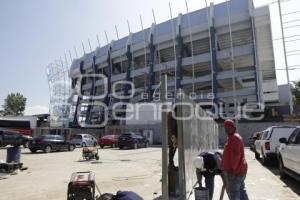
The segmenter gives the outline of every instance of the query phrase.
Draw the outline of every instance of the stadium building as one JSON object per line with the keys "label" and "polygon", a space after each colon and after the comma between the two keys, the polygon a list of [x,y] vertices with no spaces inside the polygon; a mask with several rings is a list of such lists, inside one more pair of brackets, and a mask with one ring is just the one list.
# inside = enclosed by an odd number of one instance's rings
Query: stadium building
{"label": "stadium building", "polygon": [[[235,105],[249,103],[263,103],[267,105],[278,101],[278,88],[276,79],[269,6],[254,8],[251,0],[232,0],[219,4],[211,4],[207,7],[187,14],[180,14],[177,18],[158,24],[154,24],[146,29],[110,43],[73,61],[70,72],[70,76],[72,80],[72,93],[70,99],[74,105],[73,114],[74,118],[73,125],[83,122],[90,124],[100,124],[107,115],[109,124],[121,124],[119,120],[112,119],[111,110],[114,103],[121,102],[139,103],[144,102],[155,102],[159,93],[161,77],[167,73],[169,91],[182,88],[186,94],[191,94],[196,102],[212,102],[224,106],[225,112],[229,114],[234,112]],[[124,99],[115,96],[131,96]],[[134,86],[134,93],[132,86],[127,82],[132,82]],[[100,98],[89,98],[96,95]],[[125,85],[119,81],[127,81]],[[106,105],[108,109],[104,109],[102,105]]]}

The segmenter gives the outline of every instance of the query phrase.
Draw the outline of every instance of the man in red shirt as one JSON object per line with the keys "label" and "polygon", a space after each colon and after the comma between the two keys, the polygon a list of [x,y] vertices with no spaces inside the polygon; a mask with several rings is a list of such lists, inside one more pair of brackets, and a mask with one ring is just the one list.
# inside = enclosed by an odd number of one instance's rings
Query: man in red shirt
{"label": "man in red shirt", "polygon": [[223,171],[226,187],[227,192],[230,200],[248,200],[248,196],[245,187],[244,181],[246,177],[248,165],[245,159],[244,150],[244,143],[242,137],[237,133],[235,123],[231,120],[225,120],[224,125],[225,131],[228,137],[227,142],[224,148],[222,160],[221,165]]}

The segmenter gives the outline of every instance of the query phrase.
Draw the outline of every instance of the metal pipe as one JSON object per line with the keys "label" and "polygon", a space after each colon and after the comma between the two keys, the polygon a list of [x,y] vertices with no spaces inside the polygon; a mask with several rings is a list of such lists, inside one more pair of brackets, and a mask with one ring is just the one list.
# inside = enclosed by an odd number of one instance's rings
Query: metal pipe
{"label": "metal pipe", "polygon": [[78,56],[76,47],[74,47],[74,51],[76,56],[77,59],[78,57]]}
{"label": "metal pipe", "polygon": [[85,48],[83,42],[82,43],[83,52],[85,55]]}
{"label": "metal pipe", "polygon": [[[162,116],[162,199],[165,200],[169,200],[168,181],[168,114],[165,110],[164,112],[161,112]],[[165,74],[162,78],[161,83],[162,81],[161,97],[161,101],[162,105],[166,106],[167,99],[166,98],[168,92],[168,88],[167,84],[168,84],[166,75]],[[165,106],[164,109],[166,109]]]}
{"label": "metal pipe", "polygon": [[[158,54],[157,52],[158,60],[158,65],[160,66],[159,75],[159,80],[161,83],[162,78],[161,73],[162,69],[160,63],[161,63],[160,60],[160,46],[158,41],[157,46],[157,50]],[[156,27],[157,24],[154,10],[153,8],[152,11],[155,27]]]}
{"label": "metal pipe", "polygon": [[177,81],[177,63],[176,48],[175,40],[176,34],[174,28],[174,21],[173,19],[171,5],[169,1],[169,6],[171,21],[172,30],[173,34],[173,41],[174,57],[174,67],[175,83],[174,94],[176,100]]}
{"label": "metal pipe", "polygon": [[[122,72],[123,74],[123,70],[122,59],[121,60],[122,56],[121,54],[119,57],[120,61],[121,74]],[[115,24],[115,30],[118,41],[119,40],[119,36],[117,27]]]}
{"label": "metal pipe", "polygon": [[[142,17],[140,14],[140,20],[141,26],[143,33],[143,37],[145,45],[144,46],[144,57],[145,61],[143,62],[145,62],[145,66],[144,66],[146,69],[147,65],[147,55],[146,44],[145,33],[143,25]],[[146,71],[144,74],[144,90],[146,90],[146,78],[147,80],[146,75]]]}
{"label": "metal pipe", "polygon": [[[212,50],[211,35],[211,29],[210,18],[209,16],[210,14],[208,10],[209,9],[208,7],[207,0],[205,0],[206,11],[208,24],[209,40],[209,44],[211,60],[210,64],[211,66],[211,82],[212,86],[211,87],[213,92],[214,84],[214,72],[215,74],[213,63],[213,54]],[[216,96],[212,97],[215,98],[215,97]],[[213,100],[212,100],[213,102],[215,101]]]}
{"label": "metal pipe", "polygon": [[91,46],[90,39],[88,39],[89,46],[90,48],[90,52],[92,52],[92,47]]}
{"label": "metal pipe", "polygon": [[100,49],[101,45],[99,39],[98,33],[96,36],[97,38],[98,46]]}
{"label": "metal pipe", "polygon": [[193,80],[192,85],[192,91],[194,94],[195,90],[195,82],[194,84],[195,80],[194,82],[195,78],[195,71],[194,67],[195,69],[194,58],[194,52],[193,39],[191,31],[191,25],[189,11],[188,7],[187,0],[185,0],[186,9],[187,13],[188,20],[189,30],[189,35],[191,48],[192,60],[192,76]]}
{"label": "metal pipe", "polygon": [[256,67],[256,77],[257,97],[258,103],[261,104],[262,100],[263,102],[261,89],[262,87],[262,83],[261,79],[260,68],[257,53],[256,40],[255,23],[254,14],[253,12],[254,8],[253,1],[251,0],[249,0],[249,11],[251,19],[252,33],[253,40],[253,44],[254,48],[253,49],[254,53],[254,57],[255,63],[254,63]]}
{"label": "metal pipe", "polygon": [[236,122],[237,126],[238,124],[238,119],[236,118],[237,112],[237,101],[236,90],[235,73],[235,65],[234,61],[233,44],[233,39],[231,25],[231,17],[230,6],[229,4],[230,0],[226,0],[227,9],[228,19],[229,27],[230,43],[231,55],[230,62],[231,60],[232,77],[233,96],[234,102],[234,106]]}
{"label": "metal pipe", "polygon": [[288,68],[288,63],[286,51],[285,37],[284,28],[283,30],[282,15],[281,2],[282,1],[278,0],[279,13],[280,17],[280,23],[281,27],[282,39],[284,55],[285,67],[286,69],[287,81],[289,88],[289,96],[290,110],[290,114],[294,113],[293,112],[293,102],[291,88],[289,73]]}

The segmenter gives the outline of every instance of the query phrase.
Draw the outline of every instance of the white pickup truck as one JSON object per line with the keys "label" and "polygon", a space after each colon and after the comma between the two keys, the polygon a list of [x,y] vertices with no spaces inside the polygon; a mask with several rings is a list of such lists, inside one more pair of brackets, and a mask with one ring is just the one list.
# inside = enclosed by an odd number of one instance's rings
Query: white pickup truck
{"label": "white pickup truck", "polygon": [[278,160],[280,175],[283,179],[284,178],[286,174],[287,174],[296,179],[300,182],[300,126],[298,126],[291,135],[288,139],[284,138],[280,138],[279,140],[281,144],[278,150]]}
{"label": "white pickup truck", "polygon": [[268,164],[270,160],[276,160],[277,158],[277,152],[280,145],[279,139],[281,138],[285,138],[287,139],[295,129],[297,127],[291,126],[272,126],[263,131],[263,132],[260,139],[255,141],[254,146],[255,159],[260,159],[261,156],[263,166]]}

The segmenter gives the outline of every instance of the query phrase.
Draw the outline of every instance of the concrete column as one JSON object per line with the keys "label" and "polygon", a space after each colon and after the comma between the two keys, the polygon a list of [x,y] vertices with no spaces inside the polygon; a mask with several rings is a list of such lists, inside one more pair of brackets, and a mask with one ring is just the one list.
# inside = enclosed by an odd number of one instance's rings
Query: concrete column
{"label": "concrete column", "polygon": [[[133,59],[131,49],[131,45],[127,45],[127,50],[126,55],[128,62],[128,66],[126,74],[126,81],[132,81],[131,74]],[[129,95],[129,91],[130,87],[127,83],[124,87],[124,95],[127,96]],[[129,100],[130,99],[126,99],[127,103]]]}
{"label": "concrete column", "polygon": [[254,6],[252,0],[248,0],[248,4],[249,14],[251,22],[252,39],[253,43],[253,61],[255,68],[256,72],[255,75],[255,79],[256,97],[256,102],[260,102],[260,104],[263,100],[262,99],[262,95],[261,90],[262,84],[260,80],[260,75],[257,52],[256,41],[256,35],[254,19],[253,12]]}
{"label": "concrete column", "polygon": [[[217,60],[217,52],[216,37],[216,33],[214,25],[214,5],[212,4],[210,4],[210,24],[209,30],[210,28],[210,42],[211,52],[212,76],[212,91],[214,96],[213,101],[214,104],[218,104],[218,82],[217,77],[219,69],[218,63]],[[214,112],[214,106],[212,111]]]}
{"label": "concrete column", "polygon": [[176,81],[177,89],[182,88],[181,81],[183,76],[182,73],[182,62],[184,49],[183,46],[183,39],[181,35],[181,30],[179,26],[179,31],[177,36],[176,37],[176,53],[177,61],[176,59],[177,64],[176,75]]}
{"label": "concrete column", "polygon": [[104,104],[108,106],[110,101],[111,85],[112,69],[111,51],[111,47],[108,48],[107,57],[108,70],[107,79],[108,83],[107,88],[107,94],[105,98],[104,99]]}
{"label": "concrete column", "polygon": [[176,64],[177,68],[176,69],[176,78],[175,76],[176,84],[177,88],[176,89],[182,88],[181,82],[182,78],[182,62],[184,50],[183,45],[183,39],[181,35],[181,14],[179,14],[177,23],[176,38],[176,59],[177,57]]}
{"label": "concrete column", "polygon": [[153,43],[153,37],[154,37],[152,33],[150,36],[149,50],[150,48],[150,58],[149,69],[149,73],[148,77],[149,77],[148,89],[149,97],[149,101],[152,101],[153,99],[153,94],[154,90],[152,88],[153,85],[155,85],[155,75],[154,71],[155,61],[155,45]]}
{"label": "concrete column", "polygon": [[[94,76],[92,82],[91,86],[90,91],[89,103],[92,103],[93,102],[92,97],[93,96],[95,95],[95,79]],[[86,123],[90,123],[91,121],[91,111],[93,106],[92,105],[88,105],[87,111],[86,114]],[[96,72],[96,63],[95,65],[96,58],[97,57],[93,56],[93,62],[92,66],[94,75]]]}
{"label": "concrete column", "polygon": [[[82,99],[80,95],[78,93],[78,96],[75,109],[73,121],[73,126],[78,126],[78,118],[77,120],[78,109],[80,102]],[[84,65],[84,61],[81,61],[80,64],[80,71],[81,75],[85,74],[85,70],[83,69]],[[80,92],[81,94],[82,92],[82,86],[84,81],[82,80],[81,79]]]}

